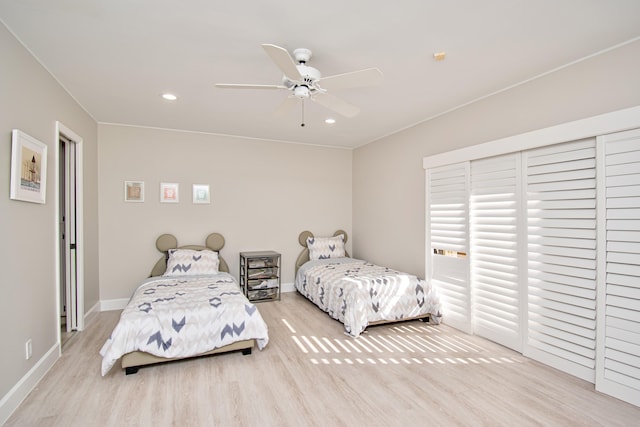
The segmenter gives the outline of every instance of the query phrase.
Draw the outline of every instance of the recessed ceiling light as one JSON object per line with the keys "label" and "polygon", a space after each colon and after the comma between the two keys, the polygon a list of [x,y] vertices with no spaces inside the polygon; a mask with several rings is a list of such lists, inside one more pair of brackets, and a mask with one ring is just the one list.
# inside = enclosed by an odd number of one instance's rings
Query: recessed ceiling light
{"label": "recessed ceiling light", "polygon": [[177,96],[173,94],[169,93],[165,93],[161,96],[166,100],[168,100],[173,101],[177,99]]}
{"label": "recessed ceiling light", "polygon": [[446,52],[442,51],[441,52],[437,52],[433,54],[433,56],[434,60],[439,61],[440,61],[444,60],[446,56]]}
{"label": "recessed ceiling light", "polygon": [[326,120],[325,118],[325,123],[329,125],[335,124],[336,120],[333,118],[327,118]]}

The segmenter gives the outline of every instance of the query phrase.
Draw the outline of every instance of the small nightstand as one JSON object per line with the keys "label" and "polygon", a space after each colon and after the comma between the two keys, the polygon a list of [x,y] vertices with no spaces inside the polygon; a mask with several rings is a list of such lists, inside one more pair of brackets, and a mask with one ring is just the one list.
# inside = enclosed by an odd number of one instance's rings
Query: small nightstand
{"label": "small nightstand", "polygon": [[280,291],[281,280],[280,275],[281,255],[274,251],[253,251],[249,252],[240,252],[240,286],[246,297],[253,302],[280,300]]}

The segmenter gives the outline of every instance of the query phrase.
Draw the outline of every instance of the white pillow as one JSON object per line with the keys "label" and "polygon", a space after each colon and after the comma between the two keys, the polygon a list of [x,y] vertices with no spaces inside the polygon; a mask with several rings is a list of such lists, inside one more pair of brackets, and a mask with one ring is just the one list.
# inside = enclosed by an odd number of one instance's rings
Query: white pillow
{"label": "white pillow", "polygon": [[309,250],[309,254],[310,260],[324,259],[337,258],[341,258],[345,257],[344,236],[342,233],[337,236],[327,238],[307,237],[307,246]]}
{"label": "white pillow", "polygon": [[219,261],[218,253],[210,250],[176,249],[171,249],[168,251],[169,257],[167,264],[167,268],[163,276],[205,275],[218,273]]}

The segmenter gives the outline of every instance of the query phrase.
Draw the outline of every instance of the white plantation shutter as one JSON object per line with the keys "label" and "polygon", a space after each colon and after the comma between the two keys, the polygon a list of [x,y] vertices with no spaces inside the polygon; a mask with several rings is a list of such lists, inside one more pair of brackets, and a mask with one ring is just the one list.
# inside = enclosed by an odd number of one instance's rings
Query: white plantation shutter
{"label": "white plantation shutter", "polygon": [[606,231],[599,241],[604,247],[600,252],[599,269],[602,288],[598,295],[600,300],[599,309],[600,315],[598,333],[598,364],[596,386],[598,390],[636,405],[640,406],[640,130],[635,130],[602,137],[599,145],[605,177],[603,184],[607,191],[600,197],[599,215]]}
{"label": "white plantation shutter", "polygon": [[530,357],[591,382],[595,382],[596,282],[596,159],[595,138],[530,150],[524,153],[527,180],[526,187],[528,238],[528,318],[524,354]]}
{"label": "white plantation shutter", "polygon": [[[595,138],[552,144],[536,143],[537,148],[509,154],[509,146],[498,156],[488,158],[478,149],[425,158],[423,163],[427,174],[427,278],[431,275],[449,305],[443,313],[443,320],[466,332],[472,332],[517,350],[519,342],[522,354],[595,384],[597,390],[640,407],[640,129]],[[442,166],[449,159],[470,162]]]}
{"label": "white plantation shutter", "polygon": [[470,240],[471,249],[470,262],[472,297],[472,320],[474,332],[479,335],[521,352],[521,338],[519,265],[518,246],[519,240],[518,225],[521,191],[520,154],[519,153],[471,161]]}
{"label": "white plantation shutter", "polygon": [[429,253],[427,257],[429,262],[428,274],[432,282],[438,289],[443,304],[444,322],[466,332],[471,332],[470,291],[468,273],[468,200],[469,162],[427,170],[427,234]]}

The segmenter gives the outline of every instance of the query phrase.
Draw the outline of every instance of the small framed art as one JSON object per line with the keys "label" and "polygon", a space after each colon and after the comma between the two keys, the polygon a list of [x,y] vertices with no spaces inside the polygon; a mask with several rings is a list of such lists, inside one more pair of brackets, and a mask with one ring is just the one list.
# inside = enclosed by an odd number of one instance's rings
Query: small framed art
{"label": "small framed art", "polygon": [[45,204],[46,186],[46,172],[47,146],[43,143],[17,129],[13,129],[12,134],[11,171],[10,199]]}
{"label": "small framed art", "polygon": [[163,203],[179,203],[179,183],[160,183],[160,201]]}
{"label": "small framed art", "polygon": [[144,202],[144,181],[124,181],[124,200],[127,202]]}
{"label": "small framed art", "polygon": [[207,184],[193,184],[193,204],[210,204],[210,186]]}

